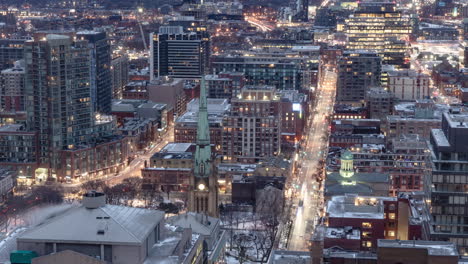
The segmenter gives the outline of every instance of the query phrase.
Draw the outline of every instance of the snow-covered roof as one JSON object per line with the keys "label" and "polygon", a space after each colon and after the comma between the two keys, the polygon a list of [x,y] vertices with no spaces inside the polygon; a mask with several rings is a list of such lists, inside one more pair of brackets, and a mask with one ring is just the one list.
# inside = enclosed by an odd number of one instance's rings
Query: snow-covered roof
{"label": "snow-covered roof", "polygon": [[311,264],[312,262],[310,252],[306,251],[294,251],[278,250],[274,250],[271,255],[268,262],[270,264],[283,264],[298,263]]}
{"label": "snow-covered roof", "polygon": [[154,229],[157,224],[164,218],[164,212],[138,208],[110,205],[106,205],[95,209],[89,209],[84,206],[73,208],[49,220],[33,229],[27,231],[17,239],[19,241],[63,241],[93,244],[141,244]]}
{"label": "snow-covered roof", "polygon": [[396,198],[392,197],[372,197],[352,195],[345,195],[341,196],[333,196],[327,205],[327,210],[329,217],[340,218],[349,218],[372,219],[384,219],[384,208],[383,201],[396,201]]}
{"label": "snow-covered roof", "polygon": [[450,143],[448,142],[447,138],[442,130],[443,129],[432,129],[431,131],[432,137],[437,145],[437,146],[442,147],[450,147]]}
{"label": "snow-covered roof", "polygon": [[175,226],[183,228],[191,228],[194,233],[210,236],[219,222],[219,219],[204,215],[191,212],[171,217],[167,219],[167,222]]}

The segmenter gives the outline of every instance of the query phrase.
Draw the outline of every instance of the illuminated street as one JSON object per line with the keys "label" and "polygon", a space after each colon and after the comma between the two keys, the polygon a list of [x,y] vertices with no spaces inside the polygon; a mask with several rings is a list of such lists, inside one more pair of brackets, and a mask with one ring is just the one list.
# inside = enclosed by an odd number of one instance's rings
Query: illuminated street
{"label": "illuminated street", "polygon": [[[168,142],[173,142],[174,138],[174,126],[169,126],[166,133],[162,136],[161,141],[156,142],[153,146],[144,152],[140,151],[139,153],[130,163],[124,170],[119,173],[115,175],[108,175],[98,178],[92,178],[88,181],[95,180],[103,180],[109,185],[115,185],[123,181],[124,179],[134,177],[141,177],[141,169],[144,168],[145,161],[149,161],[150,157],[155,153],[162,149]],[[85,181],[79,182],[65,185],[68,187],[76,187],[80,185]]]}
{"label": "illuminated street", "polygon": [[323,206],[319,183],[315,180],[318,175],[322,175],[320,167],[320,161],[324,159],[326,147],[328,142],[326,138],[328,127],[327,117],[332,113],[335,94],[336,82],[336,73],[331,71],[327,71],[319,87],[317,104],[311,116],[310,125],[301,159],[303,160],[296,182],[294,183],[299,189],[295,198],[293,208],[297,208],[292,217],[293,221],[292,230],[289,237],[288,250],[307,250],[307,243],[313,231],[313,228],[320,217],[320,210]]}
{"label": "illuminated street", "polygon": [[149,160],[153,154],[159,151],[169,142],[173,142],[174,138],[174,127],[170,126],[167,131],[165,135],[162,136],[162,140],[158,142],[151,148],[144,153],[138,155],[130,164],[127,168],[117,175],[112,177],[106,178],[106,183],[110,185],[114,185],[119,183],[126,178],[137,177],[141,177],[141,170],[145,165],[145,161],[149,161]]}

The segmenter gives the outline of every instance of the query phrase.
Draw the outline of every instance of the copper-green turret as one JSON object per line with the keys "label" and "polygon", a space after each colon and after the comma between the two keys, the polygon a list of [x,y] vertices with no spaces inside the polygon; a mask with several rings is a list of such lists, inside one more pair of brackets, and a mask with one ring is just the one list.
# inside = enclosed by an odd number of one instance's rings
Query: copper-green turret
{"label": "copper-green turret", "polygon": [[208,119],[207,100],[205,82],[204,76],[201,80],[200,88],[199,109],[198,116],[197,137],[196,148],[194,160],[194,177],[209,177],[211,170],[211,148],[210,143],[209,124]]}

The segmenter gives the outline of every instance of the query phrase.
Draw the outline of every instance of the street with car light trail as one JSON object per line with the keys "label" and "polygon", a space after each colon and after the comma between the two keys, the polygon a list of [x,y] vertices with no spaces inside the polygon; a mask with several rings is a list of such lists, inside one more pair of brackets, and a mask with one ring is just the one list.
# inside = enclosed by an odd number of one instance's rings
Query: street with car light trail
{"label": "street with car light trail", "polygon": [[323,201],[322,190],[323,186],[319,184],[317,177],[323,177],[323,173],[320,161],[324,161],[328,145],[327,137],[329,126],[327,116],[332,114],[335,95],[337,76],[335,72],[327,70],[324,75],[320,83],[317,94],[317,100],[309,121],[308,130],[305,135],[305,142],[298,161],[301,166],[299,170],[298,175],[293,184],[299,189],[292,198],[294,210],[291,217],[293,222],[288,242],[288,249],[301,251],[308,250],[308,242],[313,232],[314,227],[321,218],[323,211]]}

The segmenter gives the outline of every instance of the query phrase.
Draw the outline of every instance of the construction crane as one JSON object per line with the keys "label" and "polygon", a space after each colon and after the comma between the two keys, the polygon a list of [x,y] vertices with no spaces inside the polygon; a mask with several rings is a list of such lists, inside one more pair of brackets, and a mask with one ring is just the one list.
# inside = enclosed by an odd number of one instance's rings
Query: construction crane
{"label": "construction crane", "polygon": [[144,10],[143,9],[142,7],[138,7],[137,9],[137,13],[136,17],[138,25],[139,25],[140,32],[143,42],[145,51],[148,51],[148,47],[146,41],[146,40],[143,29],[142,24],[140,20],[140,14],[142,14]]}

